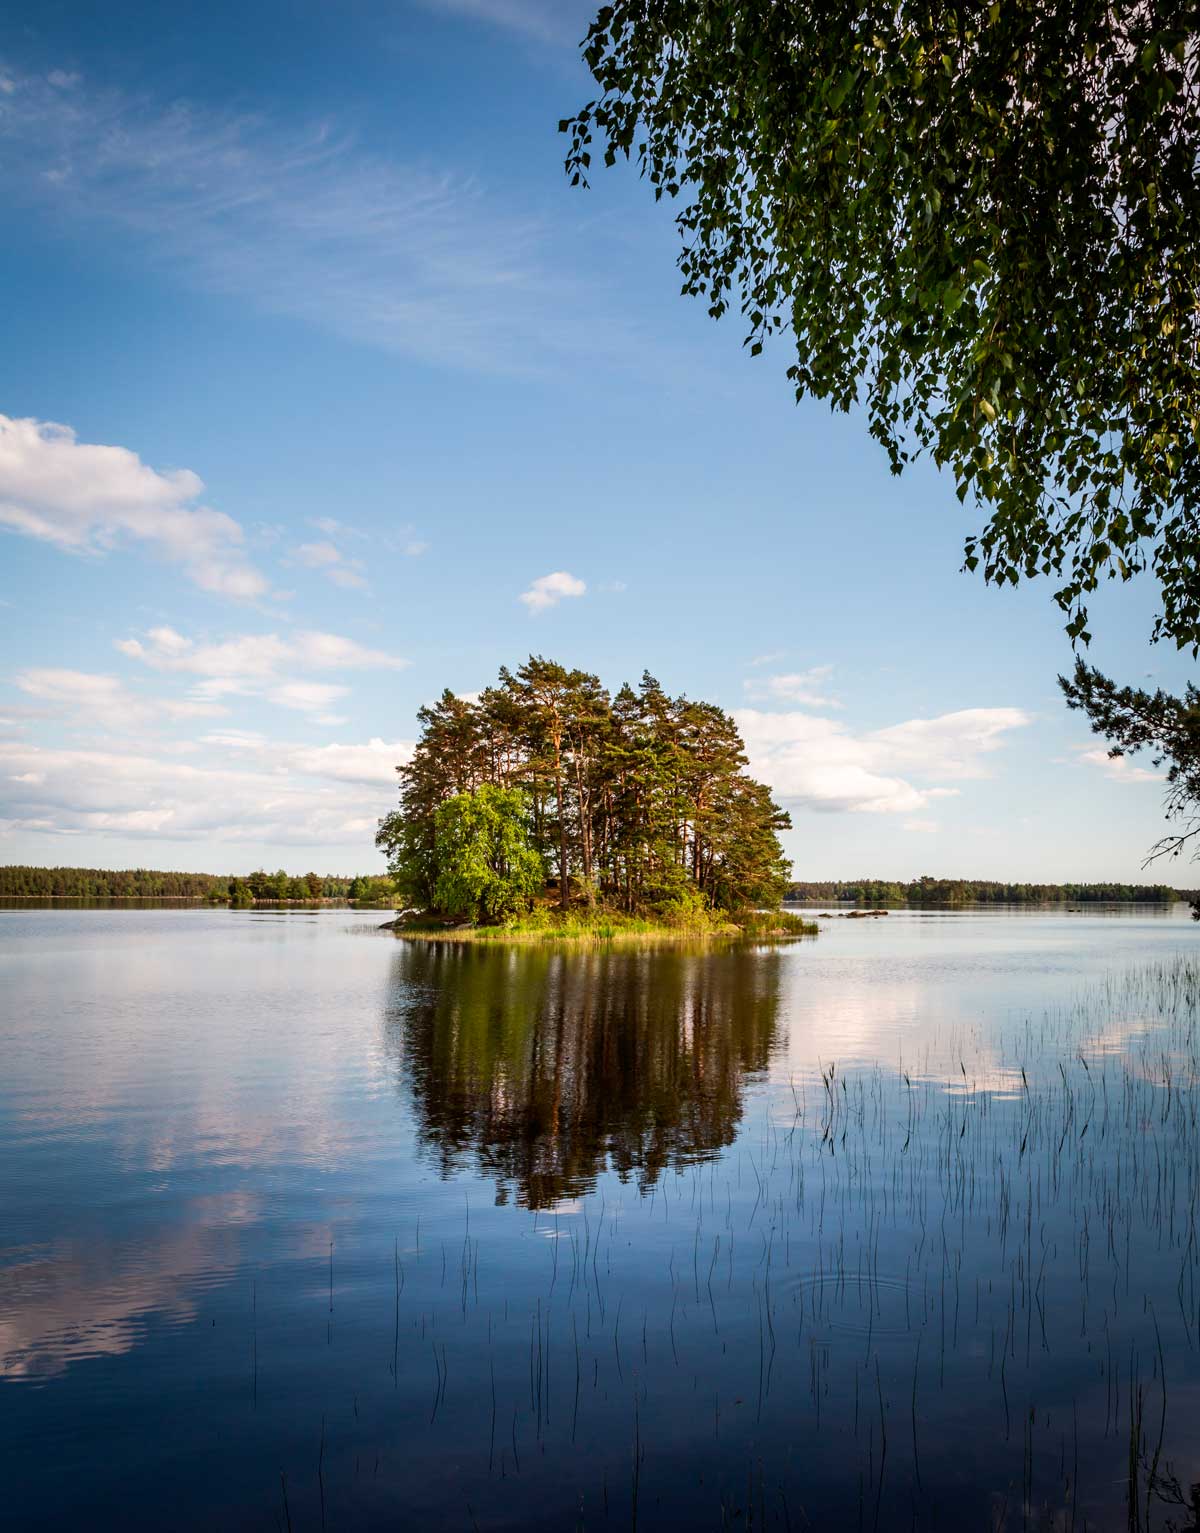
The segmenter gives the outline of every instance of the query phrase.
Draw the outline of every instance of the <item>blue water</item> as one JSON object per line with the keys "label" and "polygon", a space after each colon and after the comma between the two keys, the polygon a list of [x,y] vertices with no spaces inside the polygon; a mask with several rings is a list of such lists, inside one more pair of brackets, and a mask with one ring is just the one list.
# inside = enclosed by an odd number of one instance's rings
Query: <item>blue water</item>
{"label": "blue water", "polygon": [[1129,1528],[1131,1491],[1139,1526],[1195,1526],[1181,1505],[1200,1470],[1200,1292],[1194,1219],[1200,1184],[1200,1076],[1194,1034],[1200,932],[1185,911],[900,913],[875,921],[823,920],[820,938],[772,949],[504,949],[415,945],[378,930],[380,913],[38,908],[0,910],[0,1477],[6,1526],[110,1528]]}

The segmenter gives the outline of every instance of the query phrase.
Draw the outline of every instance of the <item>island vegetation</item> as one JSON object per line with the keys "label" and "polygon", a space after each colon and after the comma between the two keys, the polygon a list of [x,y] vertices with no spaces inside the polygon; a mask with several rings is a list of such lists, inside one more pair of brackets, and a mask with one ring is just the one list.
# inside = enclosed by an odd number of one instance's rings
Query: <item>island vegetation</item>
{"label": "island vegetation", "polygon": [[859,906],[879,907],[892,905],[933,906],[977,904],[1027,905],[1061,903],[1168,903],[1193,898],[1195,891],[1178,890],[1162,884],[1146,885],[1118,883],[1012,883],[991,880],[945,879],[924,876],[907,882],[863,878],[850,881],[794,881],[788,886],[787,899],[793,902],[851,902]]}
{"label": "island vegetation", "polygon": [[533,656],[514,671],[502,667],[497,683],[471,700],[449,691],[418,713],[421,734],[410,761],[400,766],[400,806],[381,821],[377,838],[402,901],[411,908],[403,929],[428,935],[589,936],[684,934],[803,935],[816,929],[779,910],[790,869],[777,835],[791,823],[765,786],[747,775],[744,745],[731,716],[712,704],[669,695],[650,674],[610,695],[596,675]]}

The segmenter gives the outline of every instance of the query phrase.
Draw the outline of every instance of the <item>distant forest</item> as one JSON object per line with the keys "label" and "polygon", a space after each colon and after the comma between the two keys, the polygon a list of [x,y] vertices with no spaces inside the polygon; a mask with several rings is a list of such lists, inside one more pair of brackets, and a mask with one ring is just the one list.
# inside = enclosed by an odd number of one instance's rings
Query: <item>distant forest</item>
{"label": "distant forest", "polygon": [[907,883],[878,880],[791,882],[786,899],[799,902],[839,901],[872,906],[907,905],[1019,904],[1124,902],[1168,903],[1180,899],[1191,899],[1195,891],[1178,890],[1163,884],[1145,885],[1113,883],[1007,883],[989,880],[939,879],[926,876]]}
{"label": "distant forest", "polygon": [[[290,875],[284,870],[236,876],[140,869],[118,870],[0,865],[0,898],[152,898],[241,903],[328,899],[346,899],[374,903],[390,901],[396,889],[391,878],[379,875]],[[925,877],[905,883],[866,879],[850,881],[794,881],[787,888],[786,900],[840,902],[877,906],[896,905],[1017,904],[1119,902],[1163,903],[1196,897],[1197,891],[1176,889],[1169,886],[1108,883],[1007,883],[985,880],[950,880]]]}
{"label": "distant forest", "polygon": [[67,867],[50,868],[12,865],[0,867],[0,898],[151,898],[238,903],[355,899],[376,903],[390,899],[394,890],[391,880],[382,876],[290,875],[284,869],[272,874],[262,869],[244,878],[201,873],[160,871],[147,869],[110,870]]}

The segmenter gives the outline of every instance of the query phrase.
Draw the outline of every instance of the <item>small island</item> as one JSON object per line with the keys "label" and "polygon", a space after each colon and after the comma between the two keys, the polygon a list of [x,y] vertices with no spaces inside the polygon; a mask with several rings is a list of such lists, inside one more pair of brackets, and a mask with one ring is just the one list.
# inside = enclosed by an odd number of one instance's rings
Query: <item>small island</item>
{"label": "small island", "polygon": [[777,834],[791,823],[766,786],[747,776],[745,747],[732,717],[713,704],[670,696],[649,673],[611,696],[595,675],[534,656],[514,671],[502,667],[497,683],[470,699],[448,690],[417,714],[422,732],[409,761],[399,766],[400,806],[381,820],[377,837],[404,911],[390,927],[402,934],[432,940],[787,938],[816,935],[816,925],[780,909],[791,872]]}

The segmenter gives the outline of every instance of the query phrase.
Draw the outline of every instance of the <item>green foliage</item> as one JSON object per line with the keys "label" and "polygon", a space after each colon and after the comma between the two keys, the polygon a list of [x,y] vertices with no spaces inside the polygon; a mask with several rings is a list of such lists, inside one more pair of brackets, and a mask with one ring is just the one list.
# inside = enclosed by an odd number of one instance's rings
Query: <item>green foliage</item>
{"label": "green foliage", "polygon": [[[400,768],[400,808],[380,821],[377,839],[406,904],[435,911],[448,909],[439,817],[446,802],[487,785],[523,793],[529,842],[555,876],[554,894],[563,912],[579,901],[629,913],[656,911],[675,921],[694,909],[736,911],[759,904],[778,904],[789,871],[777,834],[791,823],[764,786],[747,776],[744,746],[731,717],[713,704],[670,697],[647,672],[636,689],[626,684],[612,697],[595,676],[533,655],[515,671],[501,669],[498,682],[471,704],[448,691],[417,715],[423,729],[410,761]],[[475,885],[468,880],[454,897],[469,906]]]}
{"label": "green foliage", "polygon": [[745,912],[738,918],[743,937],[758,940],[769,940],[781,937],[795,937],[816,935],[819,929],[816,923],[807,921],[793,912],[777,910]]}
{"label": "green foliage", "polygon": [[395,929],[429,939],[456,942],[520,941],[525,942],[608,942],[628,939],[652,941],[741,935],[739,927],[699,902],[667,912],[633,914],[600,904],[590,906],[577,904],[564,912],[556,902],[536,901],[527,912],[510,917],[499,925],[466,927],[429,914],[406,917]]}
{"label": "green foliage", "polygon": [[[430,908],[435,901],[436,867],[434,849],[434,819],[438,800],[427,793],[406,795],[406,809],[391,812],[380,820],[375,841],[387,859],[389,872],[401,904],[410,908]],[[411,812],[406,811],[411,802]]]}
{"label": "green foliage", "polygon": [[976,502],[986,521],[966,542],[965,565],[996,585],[1049,575],[1073,639],[1088,640],[1086,600],[1100,582],[1152,568],[1162,599],[1153,634],[1196,649],[1200,640],[1200,573],[1195,558],[1194,514],[1200,492],[1200,309],[1196,300],[1200,252],[1200,40],[1194,11],[1163,0],[1074,0],[1070,3],[888,0],[814,4],[806,0],[617,0],[600,8],[583,48],[600,95],[559,126],[571,136],[565,165],[573,182],[586,184],[594,156],[633,158],[656,195],[679,200],[683,293],[701,298],[714,318],[739,304],[753,354],[782,331],[795,345],[789,375],[797,397],[813,395],[844,411],[861,404],[896,473],[921,452],[952,471],[960,499]]}
{"label": "green foliage", "polygon": [[0,867],[0,898],[146,898],[187,900],[226,896],[228,882],[226,877],[211,874],[134,869],[116,870],[70,867],[41,867],[11,865]]}
{"label": "green foliage", "polygon": [[1114,759],[1147,751],[1157,769],[1165,766],[1166,818],[1171,821],[1182,822],[1185,828],[1161,838],[1150,850],[1146,863],[1164,855],[1179,856],[1200,830],[1200,689],[1189,683],[1182,699],[1158,689],[1152,694],[1141,688],[1121,687],[1079,659],[1072,679],[1058,678],[1069,707],[1087,714],[1094,732],[1106,736],[1111,743],[1109,754]]}
{"label": "green foliage", "polygon": [[[353,880],[347,877],[310,873],[302,878],[289,876],[285,871],[270,876],[261,869],[244,879],[212,874],[130,869],[45,868],[13,865],[0,868],[0,898],[151,899],[205,900],[211,903],[232,902],[243,904],[279,899],[278,889],[286,886],[285,900],[346,899]],[[385,885],[390,899],[391,880],[377,878],[364,880],[373,890]]]}
{"label": "green foliage", "polygon": [[396,897],[396,885],[391,877],[360,877],[355,878],[351,883],[348,892],[348,899],[359,905],[392,906]]}
{"label": "green foliage", "polygon": [[436,908],[448,914],[468,916],[474,920],[494,923],[527,909],[545,881],[545,869],[540,855],[529,842],[527,802],[521,790],[483,782],[476,789],[455,795],[438,806],[435,817],[435,859],[437,870],[434,898]]}

